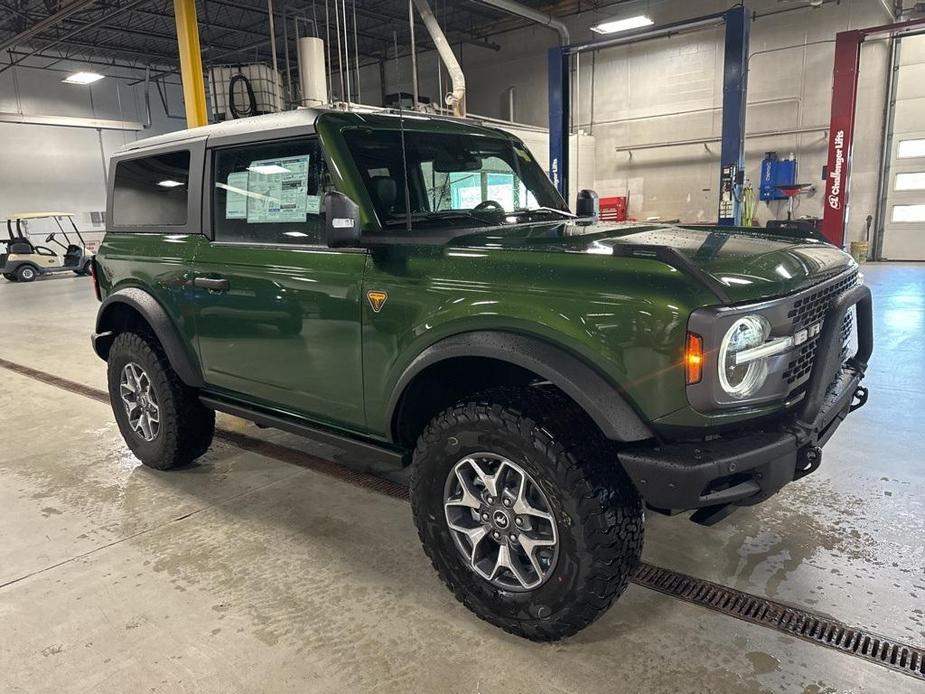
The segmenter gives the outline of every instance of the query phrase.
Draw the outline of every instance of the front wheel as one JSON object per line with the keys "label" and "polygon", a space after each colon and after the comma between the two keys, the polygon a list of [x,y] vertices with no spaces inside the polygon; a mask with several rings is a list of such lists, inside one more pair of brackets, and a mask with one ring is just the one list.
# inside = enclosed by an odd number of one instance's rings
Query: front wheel
{"label": "front wheel", "polygon": [[31,282],[35,280],[38,274],[35,268],[29,265],[22,265],[16,270],[15,275],[17,281],[24,282]]}
{"label": "front wheel", "polygon": [[170,365],[158,341],[150,335],[127,332],[116,336],[108,356],[108,388],[113,412],[126,444],[142,463],[150,467],[162,470],[188,463],[206,452],[213,438],[215,422],[215,413],[201,404],[195,390],[182,383]]}
{"label": "front wheel", "polygon": [[411,480],[412,506],[421,541],[437,572],[457,598],[478,616],[511,633],[537,641],[552,641],[575,634],[599,617],[625,589],[638,564],[642,550],[644,518],[641,500],[619,465],[610,445],[578,408],[560,396],[531,388],[495,390],[444,411],[432,421],[418,441]]}

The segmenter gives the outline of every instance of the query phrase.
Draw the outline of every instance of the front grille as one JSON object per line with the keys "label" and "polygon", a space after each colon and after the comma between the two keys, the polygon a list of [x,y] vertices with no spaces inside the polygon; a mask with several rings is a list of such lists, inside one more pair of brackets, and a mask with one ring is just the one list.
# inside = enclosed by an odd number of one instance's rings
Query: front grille
{"label": "front grille", "polygon": [[[797,299],[788,313],[788,317],[792,322],[793,333],[822,321],[837,298],[854,287],[858,281],[858,272],[856,271],[846,277],[824,288]],[[789,363],[782,376],[788,385],[799,384],[809,376],[815,359],[819,337],[818,333],[802,345]],[[850,311],[845,317],[842,328],[843,353],[847,352],[847,344],[853,329],[853,315]]]}

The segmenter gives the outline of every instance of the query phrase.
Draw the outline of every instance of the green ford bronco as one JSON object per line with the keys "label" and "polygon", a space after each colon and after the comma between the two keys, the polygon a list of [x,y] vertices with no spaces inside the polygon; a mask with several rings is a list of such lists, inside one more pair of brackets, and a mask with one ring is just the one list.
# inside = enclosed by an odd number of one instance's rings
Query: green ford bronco
{"label": "green ford bronco", "polygon": [[602,614],[625,589],[641,557],[645,508],[667,514],[689,511],[703,524],[715,522],[735,507],[758,503],[820,466],[822,445],[868,394],[860,385],[872,347],[871,296],[850,256],[819,239],[775,236],[764,230],[595,223],[593,192],[583,190],[574,215],[522,142],[510,134],[469,121],[405,113],[298,110],[168,134],[127,145],[110,162],[107,234],[93,266],[100,307],[92,346],[107,365],[114,416],[129,447],[144,464],[160,470],[188,463],[205,452],[212,441],[216,410],[410,464],[412,511],[425,552],[454,595],[480,617],[510,632],[535,640],[553,640],[574,634]]}

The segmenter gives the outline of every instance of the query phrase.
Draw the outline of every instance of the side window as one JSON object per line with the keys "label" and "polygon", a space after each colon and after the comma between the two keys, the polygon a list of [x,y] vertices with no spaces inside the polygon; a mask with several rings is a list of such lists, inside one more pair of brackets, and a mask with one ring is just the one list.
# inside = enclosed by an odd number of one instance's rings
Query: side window
{"label": "side window", "polygon": [[119,161],[116,166],[113,185],[112,221],[115,226],[183,226],[187,222],[190,151],[184,150],[170,153]]}
{"label": "side window", "polygon": [[215,150],[213,154],[213,196],[212,221],[216,240],[251,243],[294,244],[321,244],[323,224],[321,205],[324,193],[333,189],[317,138],[302,138],[285,142],[252,144]]}

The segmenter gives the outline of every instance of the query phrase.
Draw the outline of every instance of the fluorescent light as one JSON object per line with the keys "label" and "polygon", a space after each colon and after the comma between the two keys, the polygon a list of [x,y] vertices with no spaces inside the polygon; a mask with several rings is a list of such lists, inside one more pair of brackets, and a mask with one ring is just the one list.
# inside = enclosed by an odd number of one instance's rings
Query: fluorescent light
{"label": "fluorescent light", "polygon": [[185,185],[184,182],[168,179],[166,180],[159,181],[157,185],[166,188],[173,188]]}
{"label": "fluorescent light", "polygon": [[91,72],[78,72],[70,75],[63,80],[64,83],[74,84],[87,85],[100,80],[104,78],[104,75]]}
{"label": "fluorescent light", "polygon": [[591,27],[591,31],[602,34],[609,34],[652,25],[653,21],[647,16],[643,15],[628,18],[606,21]]}
{"label": "fluorescent light", "polygon": [[290,170],[282,166],[274,164],[267,165],[254,165],[248,167],[248,171],[264,175],[281,174],[290,173]]}

